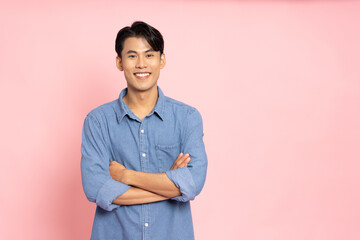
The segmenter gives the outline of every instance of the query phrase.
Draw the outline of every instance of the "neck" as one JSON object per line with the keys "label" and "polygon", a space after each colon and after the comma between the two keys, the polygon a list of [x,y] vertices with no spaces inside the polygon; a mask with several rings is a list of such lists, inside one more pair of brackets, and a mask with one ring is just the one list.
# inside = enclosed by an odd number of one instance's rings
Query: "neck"
{"label": "neck", "polygon": [[123,99],[126,104],[134,114],[140,118],[141,120],[152,111],[155,106],[157,102],[158,96],[158,90],[156,85],[155,87],[148,91],[141,92],[137,91],[135,91],[132,89],[128,87],[127,93],[123,98]]}

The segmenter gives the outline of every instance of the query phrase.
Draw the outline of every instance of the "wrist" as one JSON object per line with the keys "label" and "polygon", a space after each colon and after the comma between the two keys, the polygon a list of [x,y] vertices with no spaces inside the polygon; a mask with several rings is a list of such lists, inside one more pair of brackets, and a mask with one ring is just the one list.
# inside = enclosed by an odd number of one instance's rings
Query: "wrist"
{"label": "wrist", "polygon": [[124,169],[121,175],[121,179],[120,181],[125,184],[130,185],[131,185],[131,175],[133,171],[133,170],[128,169]]}

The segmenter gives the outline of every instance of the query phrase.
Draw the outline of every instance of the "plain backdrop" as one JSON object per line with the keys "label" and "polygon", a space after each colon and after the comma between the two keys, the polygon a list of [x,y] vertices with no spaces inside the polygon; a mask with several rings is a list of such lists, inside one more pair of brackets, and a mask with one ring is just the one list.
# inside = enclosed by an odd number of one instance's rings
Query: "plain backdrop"
{"label": "plain backdrop", "polygon": [[165,40],[166,67],[161,71],[159,85],[166,95],[195,107],[201,112],[204,123],[204,137],[209,163],[207,181],[201,194],[191,203],[192,207],[196,239],[297,240],[360,239],[360,41],[360,1],[354,1],[96,1],[14,1],[0,2],[0,108],[1,114],[0,137],[0,239],[34,239],[38,240],[89,239],[96,205],[88,202],[82,190],[80,170],[80,151],[82,126],[86,114],[95,107],[115,99],[126,85],[123,73],[116,69],[114,43],[118,30],[136,20],[143,20],[160,30]]}

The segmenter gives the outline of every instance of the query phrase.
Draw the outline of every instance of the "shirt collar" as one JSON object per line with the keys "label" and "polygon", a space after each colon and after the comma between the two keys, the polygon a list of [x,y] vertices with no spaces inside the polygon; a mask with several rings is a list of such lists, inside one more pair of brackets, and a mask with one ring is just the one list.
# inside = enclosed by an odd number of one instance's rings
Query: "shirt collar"
{"label": "shirt collar", "polygon": [[[120,123],[126,114],[127,115],[131,118],[134,119],[138,119],[138,118],[129,108],[123,100],[123,98],[127,93],[127,88],[126,88],[121,91],[118,100],[119,107],[118,111],[116,111],[118,123]],[[159,118],[163,121],[165,116],[164,112],[165,108],[165,96],[160,88],[161,87],[157,87],[158,91],[158,99],[154,109],[148,114],[151,115],[155,112]]]}

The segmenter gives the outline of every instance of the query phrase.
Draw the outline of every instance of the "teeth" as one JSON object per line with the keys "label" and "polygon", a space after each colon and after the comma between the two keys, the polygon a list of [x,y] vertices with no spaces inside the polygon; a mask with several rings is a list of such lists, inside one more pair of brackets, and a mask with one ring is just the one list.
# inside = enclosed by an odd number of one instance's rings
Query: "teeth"
{"label": "teeth", "polygon": [[134,75],[138,76],[143,77],[150,75],[150,73],[138,73]]}

